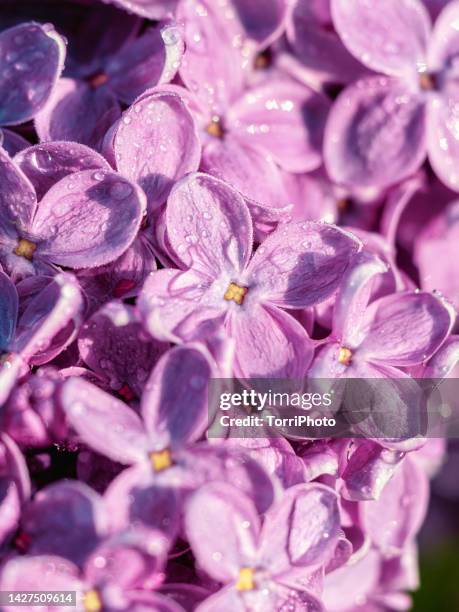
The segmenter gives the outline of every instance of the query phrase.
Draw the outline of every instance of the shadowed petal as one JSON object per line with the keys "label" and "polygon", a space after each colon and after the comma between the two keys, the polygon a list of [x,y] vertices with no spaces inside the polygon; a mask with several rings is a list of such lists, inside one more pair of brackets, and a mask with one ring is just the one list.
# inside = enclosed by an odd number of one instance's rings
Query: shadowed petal
{"label": "shadowed petal", "polygon": [[54,140],[79,142],[95,148],[99,147],[106,132],[119,117],[121,113],[119,105],[114,96],[107,87],[94,89],[84,82],[68,78],[61,78],[46,105],[35,117],[35,127],[40,140],[44,142]]}
{"label": "shadowed petal", "polygon": [[425,129],[425,107],[422,99],[416,94],[411,94],[397,81],[381,77],[373,77],[360,80],[346,88],[340,95],[334,104],[328,118],[324,139],[324,162],[333,181],[355,187],[373,186],[382,188],[399,181],[416,171],[424,160],[426,154]]}
{"label": "shadowed petal", "polygon": [[16,328],[18,309],[18,295],[14,284],[5,273],[0,270],[0,352],[7,350]]}
{"label": "shadowed petal", "polygon": [[105,509],[102,498],[89,487],[83,483],[69,480],[55,483],[39,491],[24,512],[21,527],[32,540],[27,552],[31,554],[43,554],[58,555],[80,565],[97,545],[98,541],[108,533],[108,515]]}
{"label": "shadowed petal", "polygon": [[12,157],[17,153],[22,150],[30,146],[30,142],[15,132],[11,130],[5,128],[0,130],[0,145],[6,150],[8,154]]}
{"label": "shadowed petal", "polygon": [[94,267],[108,263],[121,255],[132,243],[139,229],[145,207],[145,195],[139,187],[114,172],[89,170],[70,175],[53,186],[41,201],[34,219],[32,231],[40,236],[41,241],[37,248],[36,255],[57,264],[75,267]]}
{"label": "shadowed petal", "polygon": [[253,282],[258,299],[286,308],[305,308],[323,301],[337,289],[352,258],[360,250],[360,242],[350,234],[334,226],[322,223],[311,222],[297,223],[282,225],[262,243],[255,253],[247,269],[248,282]]}
{"label": "shadowed petal", "polygon": [[114,135],[114,148],[117,168],[123,175],[136,182],[142,187],[148,198],[149,209],[165,201],[174,183],[188,173],[197,170],[200,160],[201,148],[194,120],[183,99],[177,94],[157,89],[142,96],[124,113]]}
{"label": "shadowed petal", "polygon": [[155,443],[158,451],[171,446],[178,446],[197,440],[203,433],[208,422],[208,387],[210,378],[217,375],[209,353],[198,345],[186,345],[172,348],[159,360],[146,385],[141,404],[142,413],[147,429]]}
{"label": "shadowed petal", "polygon": [[3,31],[0,35],[0,53],[2,68],[0,79],[0,98],[2,102],[0,112],[0,125],[13,125],[22,123],[34,117],[47,101],[59,77],[63,67],[66,50],[63,40],[50,24],[42,26],[36,23],[25,23]]}
{"label": "shadowed petal", "polygon": [[20,354],[24,360],[38,365],[51,360],[63,350],[73,339],[75,329],[78,325],[83,314],[84,302],[78,282],[73,275],[66,273],[60,273],[53,278],[50,283],[35,295],[29,302],[19,319],[15,337],[10,349]]}
{"label": "shadowed petal", "polygon": [[271,43],[280,36],[285,26],[288,6],[288,1],[284,0],[266,0],[262,3],[256,0],[232,0],[231,4],[234,8],[244,30],[248,37],[256,41],[262,46],[266,46]]}
{"label": "shadowed petal", "polygon": [[141,36],[128,45],[119,53],[109,61],[106,67],[106,73],[109,78],[109,85],[120,100],[127,104],[131,104],[135,99],[147,89],[162,83],[170,82],[174,77],[179,67],[184,50],[184,44],[181,32],[177,26],[170,25],[163,28],[159,26],[149,29]]}
{"label": "shadowed petal", "polygon": [[28,229],[35,211],[37,204],[37,197],[33,186],[31,182],[12,159],[8,155],[0,146],[0,181],[2,192],[2,198],[0,204],[0,227],[2,232],[12,237],[17,237],[16,227]]}
{"label": "shadowed petal", "polygon": [[100,309],[86,322],[79,335],[78,345],[82,359],[95,372],[100,374],[110,382],[111,388],[118,389],[127,384],[130,390],[140,397],[144,386],[151,370],[168,346],[156,341],[143,332],[142,325],[136,316],[134,307],[113,301],[107,304]]}

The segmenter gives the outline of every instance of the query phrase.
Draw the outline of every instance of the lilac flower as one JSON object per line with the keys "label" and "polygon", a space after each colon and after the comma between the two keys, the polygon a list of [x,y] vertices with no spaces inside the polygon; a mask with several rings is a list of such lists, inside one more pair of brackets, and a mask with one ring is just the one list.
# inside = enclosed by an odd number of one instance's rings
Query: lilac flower
{"label": "lilac flower", "polygon": [[205,481],[224,479],[230,470],[232,481],[239,481],[241,487],[255,496],[257,503],[263,510],[271,504],[274,494],[272,482],[264,471],[255,461],[220,447],[211,448],[206,445],[191,445],[203,435],[208,419],[208,381],[216,373],[215,366],[206,350],[197,344],[173,348],[161,357],[145,386],[141,401],[142,419],[126,405],[81,379],[69,379],[62,388],[62,404],[70,424],[91,448],[115,461],[132,467],[122,472],[110,485],[105,495],[113,526],[121,528],[129,525],[130,521],[137,520],[175,534],[178,527],[178,511],[182,496]]}
{"label": "lilac flower", "polygon": [[126,10],[147,18],[155,20],[162,19],[169,16],[175,10],[178,0],[109,0],[114,4]]}
{"label": "lilac flower", "polygon": [[69,267],[92,267],[113,261],[127,249],[137,234],[145,208],[145,196],[139,188],[114,172],[103,170],[86,170],[69,175],[52,186],[38,203],[36,192],[31,182],[8,156],[0,150],[0,175],[3,187],[3,196],[1,204],[0,243],[0,261],[6,270],[13,278],[18,279],[59,265]]}
{"label": "lilac flower", "polygon": [[[297,485],[284,492],[281,500],[267,512],[262,526],[252,501],[230,484],[213,483],[202,487],[189,500],[186,507],[185,522],[186,532],[199,565],[212,577],[226,586],[199,606],[198,611],[231,610],[235,612],[253,610],[274,612],[290,605],[303,609],[318,611],[324,610],[316,597],[301,585],[300,578],[304,580],[308,573],[327,563],[332,556],[338,539],[340,525],[337,498],[332,490],[322,485]],[[219,524],[220,530],[209,530],[208,525]]]}
{"label": "lilac flower", "polygon": [[[169,542],[163,535],[156,531],[137,527],[123,533],[119,533],[104,541],[100,545],[87,560],[82,570],[66,559],[55,555],[41,555],[12,558],[3,567],[0,574],[0,585],[3,590],[21,590],[25,589],[31,591],[54,590],[77,591],[77,604],[75,609],[79,612],[96,612],[117,610],[139,612],[146,610],[153,612],[183,612],[183,608],[158,593],[142,590],[143,582],[160,583]],[[6,611],[13,610],[14,606],[4,605]],[[25,610],[31,612],[35,606],[25,606]]]}
{"label": "lilac flower", "polygon": [[171,80],[177,71],[184,48],[182,37],[178,27],[171,24],[162,25],[148,30],[140,37],[130,42],[114,55],[105,58],[96,73],[88,77],[89,82],[69,77],[60,79],[45,107],[35,116],[35,128],[41,141],[58,140],[72,140],[98,148],[106,132],[120,116],[121,112],[119,101],[129,105],[148,88]]}
{"label": "lilac flower", "polygon": [[9,538],[10,538],[18,526],[20,518],[22,506],[30,496],[31,492],[31,485],[29,476],[24,458],[20,450],[12,439],[7,435],[3,433],[0,436],[0,544],[3,544]]}
{"label": "lilac flower", "polygon": [[176,184],[169,198],[166,211],[167,233],[175,258],[185,271],[169,269],[157,271],[148,278],[138,304],[152,335],[160,339],[173,341],[193,339],[208,334],[224,324],[228,335],[236,340],[235,370],[242,377],[258,376],[301,377],[308,366],[311,354],[311,346],[304,328],[280,308],[301,309],[321,302],[335,291],[352,256],[359,248],[359,243],[349,235],[335,227],[317,223],[296,223],[283,226],[265,240],[250,261],[252,245],[252,224],[249,212],[241,196],[223,182],[203,174],[195,174]]}
{"label": "lilac flower", "polygon": [[457,190],[459,178],[456,170],[458,150],[455,122],[456,104],[458,97],[455,81],[457,36],[455,26],[459,5],[455,2],[449,3],[438,18],[432,31],[428,13],[421,2],[389,0],[381,4],[377,11],[361,0],[332,0],[331,4],[334,24],[347,48],[367,67],[383,74],[358,81],[345,90],[337,100],[330,114],[325,134],[324,155],[327,168],[333,180],[352,186],[372,185],[383,187],[397,182],[415,172],[425,160],[426,154],[438,177],[451,188]]}
{"label": "lilac flower", "polygon": [[71,274],[63,273],[58,275],[30,301],[22,314],[18,317],[19,302],[16,288],[6,274],[0,271],[0,353],[1,357],[0,368],[0,407],[4,402],[26,363],[39,364],[48,362],[58,354],[73,340],[83,309],[83,299],[76,280]]}
{"label": "lilac flower", "polygon": [[239,13],[254,14],[250,21],[258,32],[252,34],[252,39],[263,41],[275,23],[279,23],[279,8],[285,2],[273,1],[261,5],[240,0],[234,2],[236,10],[224,10],[210,1],[184,0],[178,6],[177,19],[185,23],[185,39],[187,50],[180,68],[180,76],[189,90],[190,106],[195,113],[202,133],[203,146],[202,169],[232,184],[254,205],[254,212],[261,217],[276,215],[277,219],[287,216],[289,202],[278,166],[288,171],[301,172],[312,170],[320,166],[322,133],[329,106],[328,99],[277,70],[268,79],[249,89],[246,85],[253,48],[240,30]]}
{"label": "lilac flower", "polygon": [[376,275],[386,271],[385,265],[375,257],[363,254],[357,265],[347,272],[335,303],[332,334],[318,355],[310,372],[310,376],[321,376],[325,378],[346,377],[353,378],[399,378],[406,376],[399,368],[412,366],[427,361],[439,348],[451,331],[455,316],[452,307],[438,296],[424,292],[406,292],[384,296],[367,305],[371,294],[371,282]]}
{"label": "lilac flower", "polygon": [[63,68],[65,56],[65,45],[63,40],[49,24],[44,26],[31,22],[22,24],[6,30],[0,33],[0,56],[2,64],[2,69],[0,75],[0,97],[2,104],[0,111],[0,125],[16,125],[32,119],[42,108],[52,93],[58,79]]}

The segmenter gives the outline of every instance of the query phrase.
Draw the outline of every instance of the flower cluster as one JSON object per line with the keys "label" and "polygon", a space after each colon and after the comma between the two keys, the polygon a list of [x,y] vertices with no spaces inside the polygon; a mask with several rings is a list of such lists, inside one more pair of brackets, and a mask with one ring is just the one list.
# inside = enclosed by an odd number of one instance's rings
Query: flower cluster
{"label": "flower cluster", "polygon": [[459,2],[442,0],[75,0],[0,4],[0,591],[76,591],[78,611],[173,612],[369,612],[410,609],[409,592],[418,588],[416,538],[428,506],[429,480],[444,457],[443,441],[408,436],[405,397],[380,405],[380,417],[397,424],[399,436],[347,438],[210,438],[209,383],[216,379],[383,379],[391,381],[450,377],[459,359],[455,308],[459,308]]}

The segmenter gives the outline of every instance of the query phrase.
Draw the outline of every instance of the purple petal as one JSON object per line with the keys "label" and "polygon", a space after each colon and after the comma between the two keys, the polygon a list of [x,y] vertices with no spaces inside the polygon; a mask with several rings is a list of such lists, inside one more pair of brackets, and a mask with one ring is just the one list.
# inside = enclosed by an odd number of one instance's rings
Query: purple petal
{"label": "purple petal", "polygon": [[166,17],[173,13],[176,7],[178,0],[108,0],[112,3],[132,13],[154,20],[158,20]]}
{"label": "purple petal", "polygon": [[156,89],[137,100],[123,115],[114,135],[114,146],[117,168],[125,176],[138,183],[144,190],[147,196],[150,209],[165,201],[174,183],[188,173],[197,170],[199,164],[201,149],[194,120],[183,99],[177,94]]}
{"label": "purple petal", "polygon": [[96,148],[100,147],[104,135],[111,126],[119,117],[121,113],[119,105],[114,96],[108,88],[101,87],[95,89],[83,82],[68,78],[61,78],[46,105],[35,117],[35,127],[40,140],[44,142],[53,140],[78,142]]}
{"label": "purple petal", "polygon": [[278,308],[259,305],[254,305],[251,309],[231,314],[226,325],[229,335],[235,340],[236,346],[235,363],[234,368],[237,376],[243,378],[287,378],[298,379],[303,377],[309,366],[313,355],[313,345],[303,327],[291,316]]}
{"label": "purple petal", "polygon": [[93,171],[89,170],[70,175],[53,186],[41,201],[34,219],[32,229],[41,238],[35,255],[43,259],[48,259],[57,264],[75,267],[94,267],[108,263],[121,255],[132,243],[139,229],[145,208],[145,196],[141,189],[116,173],[102,170]]}
{"label": "purple petal", "polygon": [[128,465],[147,458],[147,441],[142,422],[135,412],[126,405],[93,385],[79,378],[69,378],[63,386],[61,393],[61,401],[69,422],[84,442],[97,451],[115,461]]}
{"label": "purple petal", "polygon": [[138,306],[146,327],[153,336],[159,340],[170,342],[201,340],[213,335],[222,326],[225,315],[225,310],[222,305],[215,300],[207,299],[206,290],[211,284],[213,280],[192,270],[186,272],[170,269],[161,269],[151,274],[147,279],[138,300]]}
{"label": "purple petal", "polygon": [[4,150],[0,146],[0,182],[2,186],[2,191],[0,227],[2,234],[8,234],[12,237],[17,237],[16,228],[28,228],[34,214],[36,208],[37,202],[36,194],[33,186],[29,180],[14,161],[10,158]]}
{"label": "purple petal", "polygon": [[124,592],[133,589],[142,587],[147,580],[157,580],[163,577],[159,574],[165,563],[170,542],[161,532],[136,526],[124,532],[120,532],[103,542],[93,553],[85,565],[85,577],[92,584],[99,584],[107,581],[122,588]]}
{"label": "purple petal", "polygon": [[248,63],[244,53],[244,42],[241,38],[240,24],[235,11],[222,9],[211,0],[182,0],[178,5],[177,22],[185,24],[185,41],[186,51],[180,69],[180,75],[187,88],[194,93],[203,105],[212,112],[221,113],[225,110],[229,102],[237,96],[243,88],[244,78]]}
{"label": "purple petal", "polygon": [[403,454],[396,451],[390,451],[371,441],[365,441],[358,446],[351,456],[342,476],[345,483],[343,494],[344,498],[356,501],[361,500],[365,500],[378,499],[387,483],[394,474],[403,458]]}
{"label": "purple petal", "polygon": [[234,585],[232,585],[221,589],[207,598],[198,606],[197,610],[200,612],[219,612],[223,610],[231,610],[231,612],[246,612],[247,608],[245,605],[244,601],[240,596],[238,592],[234,589]]}
{"label": "purple petal", "polygon": [[248,91],[239,101],[232,105],[227,117],[227,128],[236,134],[241,142],[247,140],[251,145],[267,151],[278,164],[286,170],[292,172],[304,172],[316,169],[322,163],[322,136],[330,104],[326,97],[316,93],[306,86],[285,77],[270,76],[269,81]]}
{"label": "purple petal", "polygon": [[412,94],[398,81],[381,77],[373,77],[360,80],[346,88],[335,102],[329,115],[324,138],[324,159],[329,174],[334,181],[354,187],[372,186],[381,188],[400,181],[416,171],[424,160],[426,153],[425,130],[425,108],[422,98],[416,94]]}
{"label": "purple petal", "polygon": [[[237,578],[240,569],[244,567],[253,567],[256,560],[256,550],[260,527],[258,516],[251,500],[234,487],[230,485],[221,483],[213,483],[202,487],[189,499],[186,507],[185,520],[185,530],[198,564],[212,577],[221,582],[228,582]],[[208,525],[220,525],[218,530],[209,530]]]}
{"label": "purple petal", "polygon": [[148,463],[134,466],[125,470],[110,483],[104,495],[107,508],[110,515],[111,525],[113,530],[127,529],[132,528],[132,523],[160,530],[172,538],[176,537],[179,526],[179,496],[176,491],[176,484],[166,482],[159,484],[155,483],[152,467]]}
{"label": "purple petal", "polygon": [[0,125],[13,125],[22,123],[34,117],[47,101],[59,77],[63,67],[66,50],[64,42],[51,25],[41,25],[29,22],[3,31],[0,35],[0,55],[3,67],[0,79],[0,98],[2,102],[2,107],[0,111]]}
{"label": "purple petal", "polygon": [[293,223],[281,226],[262,243],[255,253],[247,269],[248,278],[255,284],[258,299],[272,303],[285,308],[305,308],[323,301],[336,290],[351,259],[360,248],[360,242],[350,234],[334,226],[321,223],[307,222],[303,223]]}
{"label": "purple petal", "polygon": [[453,335],[447,339],[439,350],[431,359],[428,363],[423,372],[423,377],[433,379],[446,377],[453,372],[454,369],[459,362],[459,336]]}
{"label": "purple petal", "polygon": [[93,150],[81,144],[68,142],[50,142],[28,147],[16,155],[14,161],[35,187],[37,197],[39,201],[54,184],[66,176],[79,171],[94,169],[110,170],[110,166],[103,157]]}
{"label": "purple petal", "polygon": [[15,339],[11,346],[12,350],[20,354],[25,361],[40,364],[50,360],[60,353],[72,341],[75,327],[79,322],[83,309],[83,298],[78,284],[73,274],[61,273],[54,277],[48,285],[31,299],[19,319]]}
{"label": "purple petal", "polygon": [[340,522],[337,496],[333,490],[322,485],[314,484],[299,484],[284,492],[281,500],[269,510],[266,516],[262,531],[261,544],[261,557],[268,568],[271,574],[282,573],[289,570],[293,566],[300,567],[326,563],[332,555],[337,544],[340,531]]}
{"label": "purple petal", "polygon": [[169,241],[178,258],[188,268],[194,264],[207,273],[210,277],[215,278],[223,271],[233,272],[242,271],[250,256],[252,245],[252,225],[249,211],[240,194],[221,181],[205,174],[194,174],[184,179],[175,185],[170,195],[166,211],[166,218]]}
{"label": "purple petal", "polygon": [[343,276],[341,288],[336,297],[333,316],[333,330],[335,337],[341,341],[342,345],[349,348],[358,346],[363,339],[361,325],[363,315],[370,299],[373,288],[373,278],[387,271],[386,265],[375,256],[365,251],[357,255],[356,259],[349,267]]}
{"label": "purple petal", "polygon": [[400,552],[405,545],[416,535],[424,519],[427,507],[428,497],[428,482],[424,471],[413,461],[407,458],[384,489],[379,499],[375,501],[361,502],[361,510],[363,525],[373,543],[384,555],[391,556]]}
{"label": "purple petal", "polygon": [[217,375],[210,356],[199,344],[172,348],[160,359],[146,385],[141,404],[142,413],[146,427],[158,450],[174,446],[178,446],[197,440],[203,433],[208,422],[208,390],[209,380]]}
{"label": "purple petal", "polygon": [[459,284],[455,270],[455,265],[458,251],[459,227],[459,202],[455,201],[449,204],[443,212],[436,216],[419,231],[419,224],[417,230],[414,246],[414,261],[418,268],[422,287],[427,290],[440,291],[459,308]]}
{"label": "purple petal", "polygon": [[15,132],[11,130],[6,129],[2,129],[0,132],[0,145],[6,150],[8,154],[12,157],[19,152],[24,149],[30,146],[30,142]]}
{"label": "purple petal", "polygon": [[454,62],[459,50],[459,38],[455,24],[459,15],[459,8],[457,2],[451,2],[445,3],[445,0],[429,0],[431,4],[435,1],[438,5],[441,1],[446,4],[435,22],[429,45],[428,62],[429,70],[433,72],[441,71],[446,67],[451,66]]}
{"label": "purple petal", "polygon": [[288,7],[288,3],[284,0],[267,0],[261,4],[256,0],[232,0],[231,4],[236,12],[242,26],[248,37],[256,41],[262,46],[266,46],[271,43],[280,36],[285,25]]}
{"label": "purple petal", "polygon": [[[337,83],[348,83],[361,76],[364,71],[361,64],[349,53],[335,32],[327,29],[330,24],[330,15],[314,15],[311,9],[311,0],[297,0],[287,24],[287,36],[295,56],[306,70],[311,73],[311,78],[317,78],[318,72],[322,82]],[[327,9],[326,3],[319,3]]]}
{"label": "purple petal", "polygon": [[37,554],[58,555],[80,565],[96,546],[98,541],[108,533],[108,517],[101,497],[85,484],[75,481],[60,481],[39,491],[24,512],[21,525],[27,536],[31,538],[31,544],[27,552],[33,555]]}
{"label": "purple petal", "polygon": [[109,78],[109,86],[123,103],[130,104],[147,89],[163,83],[170,82],[174,77],[179,67],[184,51],[184,43],[180,29],[173,24],[162,28],[158,26],[149,29],[141,36],[128,45],[107,63],[106,73]]}
{"label": "purple petal", "polygon": [[359,354],[374,363],[387,364],[398,366],[406,366],[415,365],[427,360],[438,349],[449,334],[456,316],[451,306],[434,295],[425,292],[417,293],[395,294],[384,297],[372,303],[365,313],[365,318],[362,329],[366,338],[359,348]]}
{"label": "purple petal", "polygon": [[[56,590],[73,591],[79,591],[78,595],[81,595],[84,588],[78,576],[80,571],[74,564],[60,557],[43,555],[33,557],[18,557],[10,559],[2,568],[0,576],[0,586],[1,590],[30,591]],[[3,607],[5,611],[15,612],[17,605]],[[34,606],[28,606],[24,610],[32,612]],[[65,606],[57,609],[65,610]]]}
{"label": "purple petal", "polygon": [[416,71],[417,67],[425,66],[427,47],[431,26],[429,16],[422,3],[415,0],[386,0],[378,11],[363,0],[331,0],[333,22],[343,42],[354,56],[370,69],[390,75],[405,77]]}
{"label": "purple petal", "polygon": [[6,274],[0,270],[0,352],[6,351],[14,334],[16,326],[18,311],[18,296],[15,286]]}
{"label": "purple petal", "polygon": [[119,302],[110,302],[97,311],[85,324],[80,333],[78,344],[81,357],[90,368],[110,382],[110,387],[114,389],[121,389],[126,385],[139,397],[152,368],[168,346],[152,339],[147,335],[142,333],[143,328],[136,316],[134,308]]}

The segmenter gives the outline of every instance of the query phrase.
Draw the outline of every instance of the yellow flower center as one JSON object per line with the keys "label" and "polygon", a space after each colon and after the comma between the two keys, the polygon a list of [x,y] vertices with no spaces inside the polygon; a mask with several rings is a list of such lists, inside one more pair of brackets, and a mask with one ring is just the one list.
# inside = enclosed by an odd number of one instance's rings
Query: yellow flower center
{"label": "yellow flower center", "polygon": [[345,347],[340,347],[338,355],[338,362],[346,366],[348,366],[350,363],[352,359],[352,354],[351,350]]}
{"label": "yellow flower center", "polygon": [[230,283],[228,288],[224,295],[224,299],[228,301],[233,301],[237,304],[241,306],[244,301],[246,295],[249,289],[245,287],[241,287],[234,283]]}
{"label": "yellow flower center", "polygon": [[83,605],[85,612],[100,612],[102,609],[102,603],[100,599],[99,595],[96,590],[90,590],[85,593],[83,600]]}
{"label": "yellow flower center", "polygon": [[247,568],[241,568],[239,574],[238,580],[236,584],[236,589],[239,591],[250,591],[255,589],[254,574],[254,569],[245,567]]}
{"label": "yellow flower center", "polygon": [[172,461],[171,454],[169,449],[165,449],[160,451],[151,452],[149,456],[152,466],[155,472],[159,472],[168,468],[172,466]]}
{"label": "yellow flower center", "polygon": [[211,121],[206,128],[206,132],[210,135],[216,138],[222,139],[224,135],[224,131],[220,118],[216,117]]}
{"label": "yellow flower center", "polygon": [[29,260],[32,260],[35,251],[37,247],[34,243],[26,239],[20,239],[14,251],[15,255],[21,256]]}

